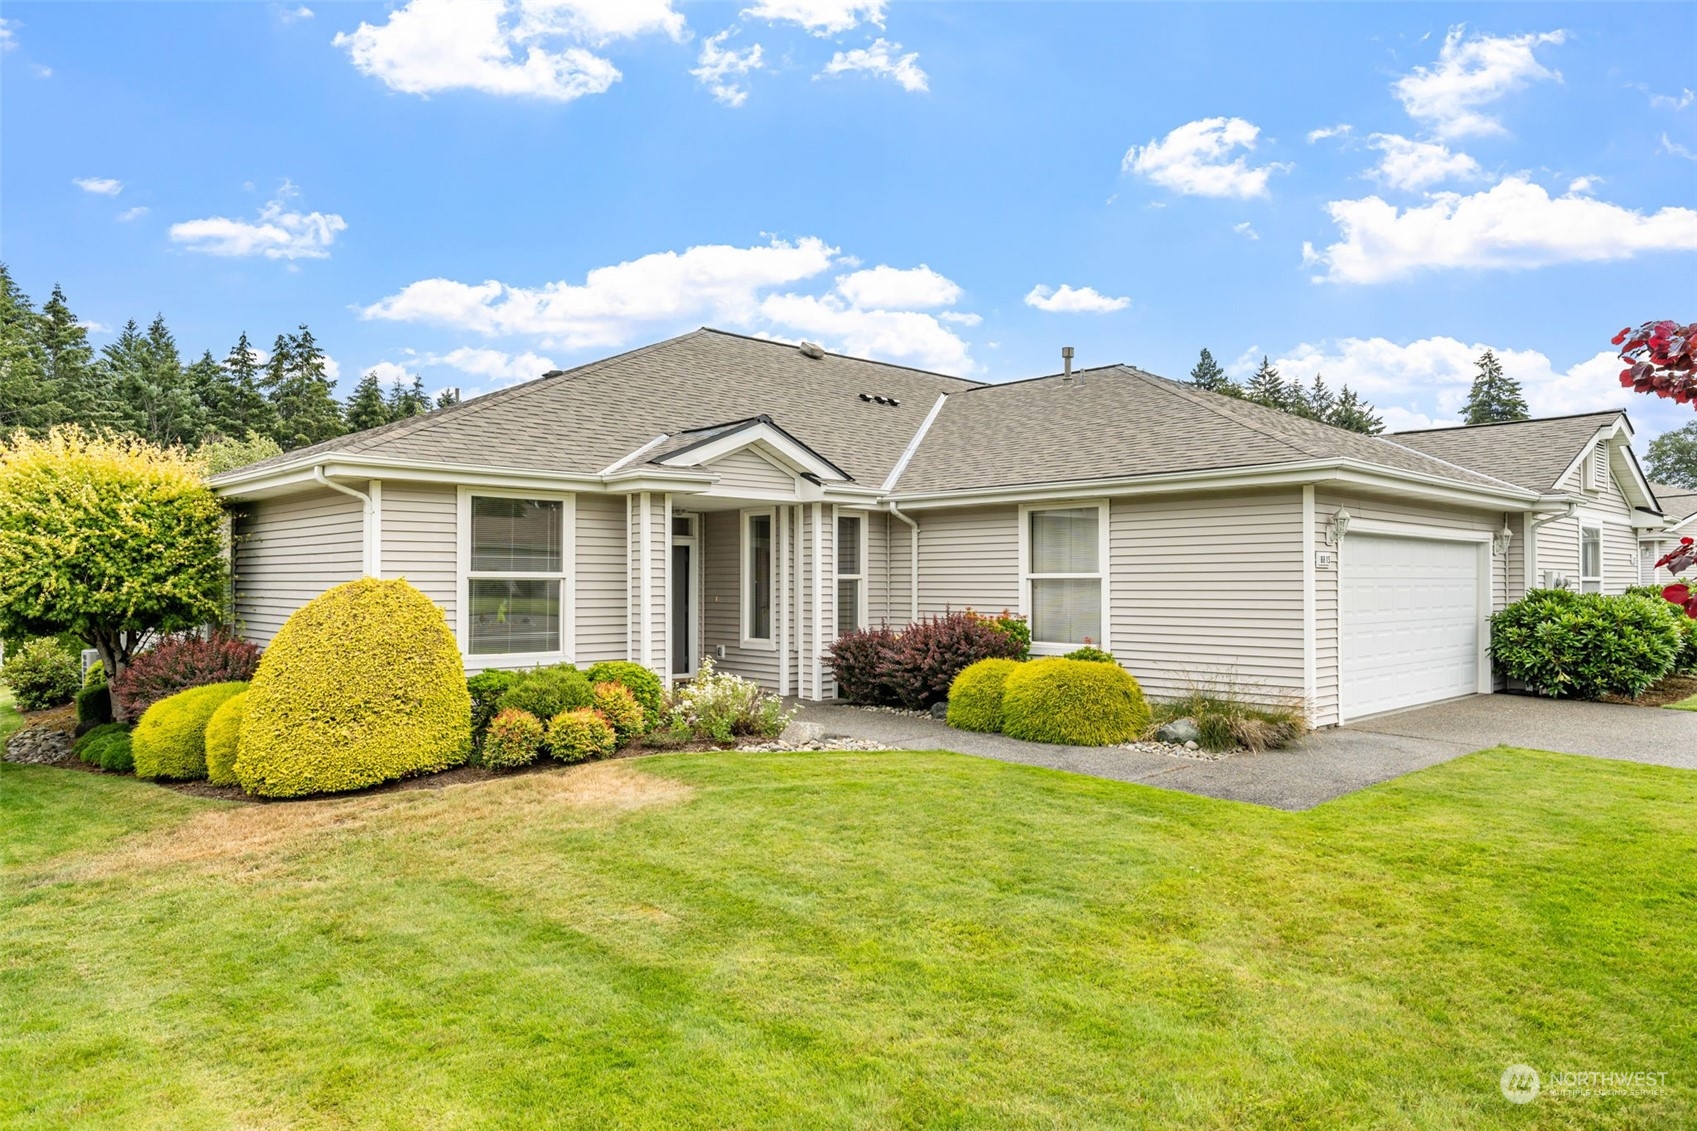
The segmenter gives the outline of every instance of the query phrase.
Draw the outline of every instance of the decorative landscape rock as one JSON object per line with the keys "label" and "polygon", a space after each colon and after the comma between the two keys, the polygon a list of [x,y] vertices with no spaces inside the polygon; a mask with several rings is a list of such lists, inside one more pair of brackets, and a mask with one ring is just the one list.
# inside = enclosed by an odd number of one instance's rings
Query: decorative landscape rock
{"label": "decorative landscape rock", "polygon": [[819,738],[799,743],[789,743],[781,737],[776,740],[744,744],[735,748],[737,752],[775,753],[781,752],[856,751],[869,752],[890,750],[888,746],[873,741],[839,736]]}
{"label": "decorative landscape rock", "polygon": [[947,700],[930,705],[930,717],[937,719],[942,720],[947,718],[948,706]]}
{"label": "decorative landscape rock", "polygon": [[790,722],[778,737],[777,743],[780,748],[795,748],[818,742],[824,738],[824,728],[818,724],[796,720]]}
{"label": "decorative landscape rock", "polygon": [[1157,729],[1155,738],[1163,742],[1181,745],[1198,742],[1200,738],[1200,731],[1194,720],[1187,718],[1181,718],[1165,724]]}
{"label": "decorative landscape rock", "polygon": [[57,762],[71,755],[72,737],[61,728],[50,726],[33,726],[15,732],[5,743],[4,760],[12,763],[41,765]]}

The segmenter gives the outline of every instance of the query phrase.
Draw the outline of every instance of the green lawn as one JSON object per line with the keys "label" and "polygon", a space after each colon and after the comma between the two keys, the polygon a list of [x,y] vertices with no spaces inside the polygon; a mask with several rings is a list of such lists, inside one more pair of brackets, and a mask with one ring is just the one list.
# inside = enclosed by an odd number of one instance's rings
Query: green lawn
{"label": "green lawn", "polygon": [[[1697,1124],[1697,773],[1498,748],[1296,814],[947,754],[676,755],[345,801],[259,806],[202,801],[126,779],[42,768],[0,766],[0,1126],[31,1127],[1183,1127],[1676,1127]],[[1558,1071],[1667,1072],[1665,1084],[1636,1097],[1543,1096],[1523,1108],[1501,1098],[1498,1075],[1516,1061]]]}
{"label": "green lawn", "polygon": [[5,739],[9,734],[23,726],[25,720],[15,705],[15,698],[12,691],[0,684],[0,745],[3,745]]}

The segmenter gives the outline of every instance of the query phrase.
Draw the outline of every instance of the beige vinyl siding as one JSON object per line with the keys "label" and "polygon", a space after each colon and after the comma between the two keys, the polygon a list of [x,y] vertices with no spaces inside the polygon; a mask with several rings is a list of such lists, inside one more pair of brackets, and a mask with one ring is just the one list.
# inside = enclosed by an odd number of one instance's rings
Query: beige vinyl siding
{"label": "beige vinyl siding", "polygon": [[1010,505],[925,510],[911,515],[920,525],[920,615],[927,616],[971,608],[989,615],[1020,606],[1020,581],[1018,507]]}
{"label": "beige vinyl siding", "polygon": [[628,659],[627,626],[626,496],[583,493],[576,496],[575,599],[576,659],[581,664]]}
{"label": "beige vinyl siding", "polygon": [[1301,492],[1113,500],[1109,512],[1109,648],[1154,699],[1181,695],[1192,683],[1229,682],[1245,694],[1278,697],[1303,695],[1303,568]]}
{"label": "beige vinyl siding", "polygon": [[876,626],[882,623],[898,628],[912,621],[912,584],[911,527],[886,511],[874,513],[875,537],[872,566],[875,585],[869,595],[869,624]]}
{"label": "beige vinyl siding", "polygon": [[1584,490],[1585,460],[1559,482],[1558,488],[1582,499],[1579,514],[1573,519],[1560,518],[1537,529],[1537,574],[1533,580],[1541,586],[1545,572],[1565,574],[1574,589],[1580,588],[1580,530],[1582,526],[1598,526],[1602,532],[1603,568],[1603,592],[1617,594],[1637,583],[1641,573],[1638,537],[1632,526],[1634,511],[1621,489],[1612,468],[1606,489],[1595,492]]}
{"label": "beige vinyl siding", "polygon": [[[732,510],[708,512],[704,517],[703,598],[702,644],[705,653],[711,657],[721,645],[725,650],[724,659],[715,661],[721,670],[755,680],[768,690],[775,691],[778,685],[779,651],[742,647],[741,642],[741,512]],[[778,608],[774,607],[774,637],[780,622]]]}
{"label": "beige vinyl siding", "polygon": [[779,467],[755,452],[743,448],[703,466],[703,470],[719,475],[718,491],[723,492],[751,491],[766,494],[781,494],[793,497],[795,490],[795,478],[790,472]]}
{"label": "beige vinyl siding", "polygon": [[381,492],[381,575],[385,578],[403,578],[430,597],[441,608],[450,625],[455,625],[458,596],[457,569],[457,491],[451,486],[390,482],[383,482]]}
{"label": "beige vinyl siding", "polygon": [[333,585],[360,578],[364,562],[364,516],[361,501],[324,488],[278,498],[241,503],[235,508],[233,564],[237,632],[257,644],[268,644],[292,612]]}
{"label": "beige vinyl siding", "polygon": [[[1317,491],[1315,533],[1317,545],[1324,546],[1324,535],[1335,512],[1346,508],[1354,519],[1402,523],[1408,525],[1495,533],[1503,527],[1504,513],[1480,511],[1371,496],[1350,492]],[[1316,570],[1316,621],[1317,687],[1312,709],[1315,725],[1335,725],[1338,718],[1339,668],[1338,633],[1338,569]],[[1504,555],[1492,554],[1492,612],[1502,607],[1508,597],[1510,572]],[[1523,552],[1518,540],[1510,544],[1509,559]]]}
{"label": "beige vinyl siding", "polygon": [[1512,534],[1505,560],[1505,603],[1511,603],[1521,598],[1526,593],[1526,557],[1524,549],[1529,516],[1523,513],[1508,515],[1508,526]]}

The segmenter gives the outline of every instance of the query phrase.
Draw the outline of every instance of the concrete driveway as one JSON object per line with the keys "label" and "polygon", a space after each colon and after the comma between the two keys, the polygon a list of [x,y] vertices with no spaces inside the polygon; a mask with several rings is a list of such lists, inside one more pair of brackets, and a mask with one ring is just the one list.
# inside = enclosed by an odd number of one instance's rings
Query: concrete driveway
{"label": "concrete driveway", "polygon": [[1505,695],[1475,696],[1385,715],[1316,733],[1289,749],[1203,762],[1114,748],[1051,746],[950,729],[940,721],[826,703],[805,705],[800,718],[823,725],[827,733],[862,738],[905,749],[942,749],[1291,810],[1303,810],[1366,787],[1471,752],[1501,744],[1697,770],[1697,713]]}

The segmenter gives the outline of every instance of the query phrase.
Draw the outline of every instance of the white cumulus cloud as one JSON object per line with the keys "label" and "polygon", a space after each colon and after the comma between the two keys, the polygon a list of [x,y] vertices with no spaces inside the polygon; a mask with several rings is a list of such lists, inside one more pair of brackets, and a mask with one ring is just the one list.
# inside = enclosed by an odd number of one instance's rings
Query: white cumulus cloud
{"label": "white cumulus cloud", "polygon": [[269,259],[327,258],[336,235],[348,228],[346,221],[338,214],[318,212],[302,213],[288,204],[299,192],[286,181],[278,195],[263,206],[255,220],[214,217],[174,223],[169,230],[169,238],[190,251],[225,257],[262,256]]}
{"label": "white cumulus cloud", "polygon": [[1033,287],[1024,297],[1025,304],[1046,312],[1063,313],[1105,313],[1117,311],[1129,306],[1131,300],[1127,297],[1109,297],[1088,286],[1076,288],[1066,284],[1053,288],[1040,284]]}
{"label": "white cumulus cloud", "polygon": [[734,107],[740,107],[747,100],[748,90],[738,80],[750,72],[763,67],[763,47],[757,43],[741,50],[725,47],[724,42],[736,29],[729,28],[704,40],[698,59],[698,66],[690,71],[723,104]]}
{"label": "white cumulus cloud", "polygon": [[789,22],[798,24],[814,34],[823,37],[851,30],[863,21],[882,27],[884,23],[884,0],[760,0],[754,6],[743,10],[742,15],[772,22]]}
{"label": "white cumulus cloud", "polygon": [[136,206],[125,210],[117,214],[116,220],[120,222],[129,222],[148,214],[149,210],[148,206]]}
{"label": "white cumulus cloud", "polygon": [[332,43],[347,50],[357,69],[404,93],[423,94],[452,89],[471,89],[493,94],[566,101],[606,91],[621,75],[611,61],[589,50],[617,39],[658,32],[679,41],[687,34],[684,17],[663,0],[412,0],[379,26],[362,22],[354,32],[337,34]]}
{"label": "white cumulus cloud", "polygon": [[1410,139],[1399,135],[1374,133],[1368,143],[1382,154],[1378,164],[1368,174],[1390,187],[1410,191],[1418,191],[1446,181],[1480,178],[1485,173],[1476,160],[1468,154],[1451,152],[1444,143]]}
{"label": "white cumulus cloud", "polygon": [[1418,67],[1391,86],[1408,114],[1445,138],[1503,133],[1501,123],[1483,111],[1493,103],[1537,80],[1560,80],[1560,74],[1544,66],[1535,56],[1535,48],[1563,43],[1567,34],[1561,30],[1507,37],[1479,36],[1469,39],[1461,25],[1449,29],[1434,67]]}
{"label": "white cumulus cloud", "polygon": [[515,354],[488,348],[460,347],[446,354],[429,354],[418,359],[420,365],[447,366],[468,374],[501,382],[519,382],[531,380],[559,367],[549,358],[530,351]]}
{"label": "white cumulus cloud", "polygon": [[1356,200],[1332,201],[1327,207],[1343,238],[1318,252],[1305,243],[1304,262],[1325,268],[1323,280],[1348,283],[1379,283],[1435,268],[1528,268],[1560,263],[1617,260],[1660,250],[1697,250],[1697,210],[1670,206],[1648,214],[1572,192],[1556,198],[1523,176],[1514,176],[1476,194],[1439,193],[1422,205],[1402,210],[1376,196]]}
{"label": "white cumulus cloud", "polygon": [[833,295],[782,294],[765,298],[759,313],[781,331],[814,339],[823,339],[842,352],[854,355],[874,357],[943,372],[961,374],[974,369],[967,343],[932,314],[914,311],[860,310]]}
{"label": "white cumulus cloud", "polygon": [[1317,128],[1309,132],[1306,136],[1307,144],[1314,144],[1322,140],[1337,137],[1346,137],[1351,134],[1353,128],[1350,124],[1341,123],[1333,126]]}
{"label": "white cumulus cloud", "polygon": [[901,44],[888,41],[879,37],[868,47],[836,52],[818,77],[834,76],[853,73],[862,73],[890,79],[909,92],[924,92],[928,90],[928,76],[918,65],[918,52],[901,55]]}
{"label": "white cumulus cloud", "polygon": [[854,306],[864,309],[921,309],[952,305],[960,298],[962,291],[958,284],[921,263],[917,268],[899,269],[883,265],[842,276],[837,281],[837,291]]}
{"label": "white cumulus cloud", "polygon": [[1247,198],[1266,195],[1269,174],[1289,167],[1278,163],[1255,167],[1249,166],[1244,152],[1226,160],[1236,150],[1254,151],[1260,128],[1241,118],[1214,117],[1190,122],[1169,132],[1164,138],[1141,147],[1134,146],[1124,155],[1122,170],[1143,175],[1155,183],[1187,195]]}
{"label": "white cumulus cloud", "polygon": [[91,177],[73,178],[72,183],[84,191],[92,194],[114,196],[120,194],[124,186],[121,181],[113,178]]}

